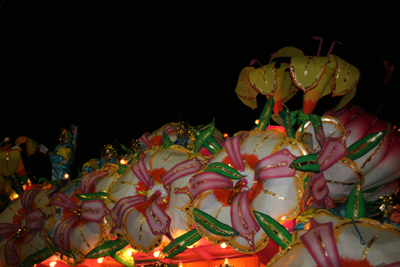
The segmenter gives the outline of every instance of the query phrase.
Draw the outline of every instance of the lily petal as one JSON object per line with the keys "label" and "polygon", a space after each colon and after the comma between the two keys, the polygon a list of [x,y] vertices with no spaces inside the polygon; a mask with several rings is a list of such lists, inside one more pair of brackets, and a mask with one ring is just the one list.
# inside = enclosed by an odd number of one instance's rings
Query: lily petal
{"label": "lily petal", "polygon": [[243,135],[238,135],[234,137],[227,139],[224,144],[228,155],[232,161],[233,165],[235,166],[237,170],[242,171],[244,171],[245,167],[243,161],[240,149],[240,140],[242,136]]}
{"label": "lily petal", "polygon": [[202,164],[196,159],[190,159],[185,161],[184,161],[176,165],[171,169],[162,177],[162,181],[164,186],[167,186],[181,177],[196,173],[197,172],[202,168],[203,164]]}
{"label": "lily petal", "polygon": [[172,237],[170,233],[169,228],[171,222],[171,218],[165,212],[159,205],[158,205],[157,200],[152,202],[150,206],[146,209],[145,216],[151,231],[152,231],[153,235],[158,235],[163,234],[167,236],[172,242],[174,242],[174,238]]}
{"label": "lily petal", "polygon": [[154,182],[153,181],[150,177],[147,171],[147,170],[144,160],[145,162],[145,157],[144,157],[139,160],[139,161],[132,165],[131,169],[132,171],[141,182],[148,187],[154,186]]}
{"label": "lily petal", "polygon": [[203,172],[193,177],[195,178],[190,182],[189,189],[189,191],[192,197],[195,198],[202,193],[209,190],[220,188],[233,188],[234,183],[233,182],[233,181],[220,174],[212,172]]}
{"label": "lily petal", "polygon": [[319,224],[313,217],[310,221],[311,223],[311,227],[306,234],[302,235],[300,238],[303,243],[315,262],[319,266],[334,267],[338,267],[342,266],[339,255],[338,249],[337,247],[333,229],[333,223],[329,222],[324,224]]}
{"label": "lily petal", "polygon": [[285,149],[281,150],[270,155],[260,160],[257,164],[254,170],[255,174],[255,180],[261,180],[288,177],[294,176],[296,171],[289,167],[291,162],[296,158],[286,147]]}
{"label": "lily petal", "polygon": [[83,194],[88,193],[90,193],[89,190],[94,182],[99,178],[101,178],[107,175],[108,173],[108,171],[92,171],[94,172],[85,173],[87,174],[83,175],[81,182],[81,190]]}
{"label": "lily petal", "polygon": [[95,199],[97,200],[93,200],[83,201],[80,208],[81,212],[81,215],[82,219],[95,222],[97,223],[101,223],[105,214],[104,204],[104,200],[102,199]]}
{"label": "lily petal", "polygon": [[347,137],[348,136],[344,135],[343,136],[336,138],[332,138],[332,137],[328,139],[319,156],[318,155],[318,159],[320,166],[321,172],[322,172],[328,169],[332,166],[337,162],[348,154],[346,143],[346,139]]}
{"label": "lily petal", "polygon": [[250,191],[245,191],[238,194],[233,200],[231,206],[231,215],[232,225],[234,229],[240,233],[240,235],[244,237],[248,242],[252,250],[255,251],[254,235],[261,229],[253,215],[249,205],[249,201],[248,196]]}

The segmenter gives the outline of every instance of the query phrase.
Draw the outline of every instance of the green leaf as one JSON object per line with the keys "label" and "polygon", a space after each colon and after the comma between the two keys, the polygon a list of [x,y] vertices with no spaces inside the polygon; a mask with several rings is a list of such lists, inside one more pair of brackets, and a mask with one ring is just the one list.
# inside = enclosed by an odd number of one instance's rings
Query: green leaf
{"label": "green leaf", "polygon": [[130,154],[132,153],[132,150],[128,147],[120,143],[119,143],[121,147],[121,148],[125,153]]}
{"label": "green leaf", "polygon": [[372,193],[379,189],[380,188],[382,187],[380,186],[376,186],[378,187],[374,187],[364,191],[363,189],[363,193]]}
{"label": "green leaf", "polygon": [[365,217],[364,202],[363,194],[361,190],[361,186],[360,182],[357,182],[350,194],[348,199],[346,213],[346,218],[356,220]]}
{"label": "green leaf", "polygon": [[163,143],[162,148],[164,148],[164,149],[169,147],[173,144],[172,143],[169,137],[166,133],[167,132],[163,131]]}
{"label": "green leaf", "polygon": [[197,223],[201,225],[209,231],[214,234],[222,236],[234,236],[239,234],[236,230],[229,226],[219,221],[206,213],[203,212],[197,209],[193,209],[193,214]]}
{"label": "green leaf", "polygon": [[[215,140],[213,136],[211,135],[203,144],[203,146],[213,154],[217,153],[218,151],[222,150],[222,148],[216,140]],[[210,123],[200,127],[198,129],[194,129],[194,134],[197,140],[196,141],[195,146],[199,139],[202,133],[202,132],[207,131],[207,129],[214,127],[212,135],[214,132],[215,132],[214,119],[213,122]],[[200,145],[199,150],[200,152],[201,147]]]}
{"label": "green leaf", "polygon": [[309,117],[312,124],[316,132],[317,134],[322,126],[322,121],[320,116],[313,114],[309,114]]}
{"label": "green leaf", "polygon": [[265,105],[261,114],[259,118],[259,123],[256,128],[258,128],[264,131],[268,125],[268,124],[270,120],[273,109],[274,104],[274,100],[271,96],[270,98]]}
{"label": "green leaf", "polygon": [[123,174],[126,170],[128,167],[126,165],[122,164],[115,164],[119,167],[117,173],[119,174]]}
{"label": "green leaf", "polygon": [[305,179],[304,177],[303,184],[304,182],[303,189],[304,190],[305,190],[308,184],[309,180],[310,180],[308,174]]}
{"label": "green leaf", "polygon": [[111,257],[115,259],[117,261],[125,266],[130,267],[134,267],[136,266],[134,260],[132,256],[127,255],[127,252],[124,250],[122,249],[113,254],[111,254]]}
{"label": "green leaf", "polygon": [[128,245],[128,241],[127,241],[120,239],[116,239],[116,240],[105,243],[102,245],[90,251],[85,257],[86,258],[98,258],[108,256],[113,254],[117,252],[123,248]]}
{"label": "green leaf", "polygon": [[[49,247],[52,251],[59,252],[60,254],[60,251],[58,247],[53,244],[53,238],[51,238],[51,237],[47,235],[48,242],[47,243]],[[76,259],[75,258],[75,257],[72,252],[71,250],[68,250],[64,252],[64,256],[65,255],[68,257]]]}
{"label": "green leaf", "polygon": [[92,193],[80,194],[76,194],[76,198],[77,197],[83,201],[91,200],[102,199],[106,200],[107,198],[107,193],[103,192],[99,192],[97,193]]}
{"label": "green leaf", "polygon": [[307,155],[301,156],[295,159],[290,165],[290,167],[295,169],[297,170],[309,172],[320,172],[320,167],[318,161],[318,156],[315,154],[311,154]]}
{"label": "green leaf", "polygon": [[196,229],[194,229],[190,231],[179,237],[175,239],[175,243],[170,242],[163,250],[162,253],[167,258],[171,258],[177,255],[182,252],[189,246],[201,239],[201,235],[198,233]]}
{"label": "green leaf", "polygon": [[27,257],[20,265],[22,267],[29,267],[42,262],[53,255],[50,249],[49,248],[46,248],[39,250]]}
{"label": "green leaf", "polygon": [[42,182],[45,182],[49,184],[50,184],[50,182],[47,178],[43,177],[41,177],[40,179],[39,177],[38,184],[44,183]]}
{"label": "green leaf", "polygon": [[292,235],[286,230],[287,229],[269,216],[259,212],[255,211],[253,211],[258,222],[263,229],[271,239],[284,249],[292,242]]}
{"label": "green leaf", "polygon": [[348,154],[347,158],[352,159],[350,160],[355,160],[363,156],[377,145],[378,145],[387,132],[387,129],[386,131],[378,132],[370,134],[351,145],[348,149]]}
{"label": "green leaf", "polygon": [[216,162],[217,163],[212,163],[208,165],[208,167],[203,171],[206,172],[213,172],[218,173],[228,178],[237,180],[242,178],[246,176],[241,175],[237,170],[227,165],[222,163]]}
{"label": "green leaf", "polygon": [[289,108],[287,106],[283,105],[285,110],[279,111],[279,115],[281,118],[281,122],[283,122],[282,126],[286,129],[288,137],[293,138],[295,137],[296,132],[293,127],[297,120],[296,117],[298,113],[298,111],[296,111],[290,112]]}
{"label": "green leaf", "polygon": [[138,160],[140,156],[141,150],[142,149],[137,149],[133,155],[131,162],[128,164],[130,164],[134,161]]}

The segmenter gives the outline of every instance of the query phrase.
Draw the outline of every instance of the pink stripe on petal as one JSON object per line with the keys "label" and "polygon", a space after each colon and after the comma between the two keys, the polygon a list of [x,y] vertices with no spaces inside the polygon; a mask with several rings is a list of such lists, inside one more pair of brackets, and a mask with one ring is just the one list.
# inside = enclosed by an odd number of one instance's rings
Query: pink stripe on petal
{"label": "pink stripe on petal", "polygon": [[89,191],[93,183],[99,178],[101,178],[107,175],[108,175],[108,171],[94,171],[92,172],[84,174],[81,181],[81,190],[83,194],[90,193]]}
{"label": "pink stripe on petal", "polygon": [[45,220],[46,219],[46,215],[44,214],[40,208],[33,211],[31,211],[25,214],[25,219],[26,225],[25,223],[25,228],[29,230],[35,230],[39,229]]}
{"label": "pink stripe on petal", "polygon": [[147,170],[144,160],[145,162],[146,157],[144,157],[139,160],[139,161],[132,165],[131,169],[132,171],[139,180],[148,187],[154,186],[154,183],[152,179],[150,179],[150,177],[147,171]]}
{"label": "pink stripe on petal", "polygon": [[21,225],[20,224],[4,223],[0,223],[0,236],[3,235],[8,234],[12,234],[18,231],[21,227]]}
{"label": "pink stripe on petal", "polygon": [[225,140],[225,148],[228,155],[236,169],[240,171],[244,171],[245,167],[243,161],[240,149],[240,139],[242,135],[237,135],[237,136]]}
{"label": "pink stripe on petal", "polygon": [[17,254],[18,247],[16,250],[16,246],[19,247],[21,247],[15,244],[15,239],[9,239],[5,245],[4,252],[7,264],[10,266],[19,266],[20,264],[20,257],[18,252]]}
{"label": "pink stripe on petal", "polygon": [[285,148],[266,157],[260,160],[256,165],[254,170],[255,174],[255,180],[275,179],[276,178],[293,177],[297,171],[289,167],[291,163],[296,157],[286,148]]}
{"label": "pink stripe on petal", "polygon": [[318,161],[320,165],[321,172],[322,172],[328,169],[348,154],[348,152],[346,144],[346,139],[345,135],[337,138],[329,138],[318,156]]}
{"label": "pink stripe on petal", "polygon": [[165,187],[166,186],[170,184],[180,178],[197,172],[202,168],[203,164],[202,164],[196,159],[190,159],[185,161],[178,164],[171,169],[162,177],[162,181]]}
{"label": "pink stripe on petal", "polygon": [[177,126],[175,125],[167,124],[164,128],[164,130],[166,133],[168,135],[173,132],[176,132],[177,130]]}
{"label": "pink stripe on petal", "polygon": [[393,137],[391,142],[390,147],[386,155],[380,162],[377,166],[367,174],[366,178],[375,182],[379,182],[384,177],[388,177],[397,172],[400,168],[398,161],[400,157],[400,135],[397,131]]}
{"label": "pink stripe on petal", "polygon": [[58,246],[61,250],[61,254],[62,253],[66,250],[70,250],[70,234],[71,230],[75,223],[79,222],[79,218],[76,216],[72,216],[60,222],[57,227],[54,233],[54,237],[53,242],[54,240],[54,245]]}
{"label": "pink stripe on petal", "polygon": [[113,223],[119,225],[117,226],[121,226],[123,218],[124,218],[126,211],[138,204],[142,203],[146,201],[146,197],[144,196],[136,196],[132,197],[127,197],[120,199],[114,207],[111,214],[115,222]]}
{"label": "pink stripe on petal", "polygon": [[253,215],[249,205],[249,201],[248,197],[249,191],[245,191],[238,194],[233,200],[231,206],[231,212],[230,210],[231,217],[232,227],[241,234],[240,235],[246,238],[252,250],[255,251],[254,236],[260,229],[260,227],[257,222]]}
{"label": "pink stripe on petal", "polygon": [[195,198],[202,193],[209,190],[223,188],[233,188],[234,183],[233,182],[233,181],[226,177],[220,174],[212,172],[203,172],[193,177],[195,178],[190,182],[189,187],[189,191],[192,197]]}
{"label": "pink stripe on petal", "polygon": [[81,218],[85,220],[91,221],[97,223],[101,223],[105,214],[104,204],[104,200],[100,199],[95,199],[97,200],[93,200],[83,201],[81,205],[80,210]]}
{"label": "pink stripe on petal", "polygon": [[53,205],[63,207],[68,209],[77,210],[79,207],[80,206],[62,192],[59,192],[51,199],[50,204]]}
{"label": "pink stripe on petal", "polygon": [[334,108],[331,109],[333,110],[332,114],[328,114],[330,113],[328,112],[322,115],[327,116],[331,116],[336,118],[344,125],[346,125],[353,117],[362,112],[366,112],[365,111],[363,108],[355,106],[348,106],[344,108],[337,111],[334,111]]}
{"label": "pink stripe on petal", "polygon": [[385,267],[400,267],[400,261],[396,261],[398,262],[389,263],[391,264],[386,264]]}
{"label": "pink stripe on petal", "polygon": [[21,200],[21,204],[24,211],[24,213],[25,213],[29,212],[31,203],[36,195],[41,191],[41,189],[36,187],[31,189],[26,190],[22,193]]}
{"label": "pink stripe on petal", "polygon": [[316,222],[314,218],[311,218],[311,228],[305,234],[300,237],[306,248],[318,266],[335,267],[342,266],[339,255],[338,249],[337,247],[333,229],[333,223],[329,222],[324,224],[320,224]]}
{"label": "pink stripe on petal", "polygon": [[365,112],[358,114],[354,117],[345,125],[344,125],[347,132],[352,131],[351,136],[350,134],[346,142],[348,147],[365,136],[365,134],[368,130],[371,124],[375,122],[377,118],[373,115],[369,113]]}
{"label": "pink stripe on petal", "polygon": [[153,201],[150,206],[146,209],[145,214],[146,219],[148,223],[149,227],[152,232],[153,235],[158,235],[163,234],[167,236],[171,239],[172,243],[174,240],[171,236],[169,230],[171,219],[161,208],[157,203],[157,201]]}
{"label": "pink stripe on petal", "polygon": [[152,146],[149,140],[148,141],[148,136],[151,134],[148,132],[144,133],[139,139],[139,141],[141,141],[146,147],[147,148],[153,147]]}

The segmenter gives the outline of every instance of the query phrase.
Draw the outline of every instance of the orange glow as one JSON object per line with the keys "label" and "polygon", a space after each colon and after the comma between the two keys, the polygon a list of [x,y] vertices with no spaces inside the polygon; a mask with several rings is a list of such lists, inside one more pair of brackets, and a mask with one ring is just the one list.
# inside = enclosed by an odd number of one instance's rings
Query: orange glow
{"label": "orange glow", "polygon": [[192,249],[193,247],[193,245],[189,245],[191,246],[187,246],[187,248]]}
{"label": "orange glow", "polygon": [[125,164],[126,163],[125,159],[121,159],[120,162],[120,164]]}
{"label": "orange glow", "polygon": [[104,258],[102,257],[98,258],[97,261],[98,263],[102,263],[104,260]]}
{"label": "orange glow", "polygon": [[259,119],[256,119],[255,122],[256,125],[260,124],[259,123]]}
{"label": "orange glow", "polygon": [[222,247],[220,248],[224,248],[223,249],[227,247],[226,243],[222,243],[220,246]]}
{"label": "orange glow", "polygon": [[393,129],[396,129],[396,125],[394,125]]}
{"label": "orange glow", "polygon": [[50,266],[53,267],[57,264],[54,260],[53,262],[50,263]]}
{"label": "orange glow", "polygon": [[229,134],[228,133],[224,133],[223,136],[224,138],[228,138],[229,136]]}
{"label": "orange glow", "polygon": [[65,179],[68,179],[69,178],[69,174],[67,172],[64,176]]}

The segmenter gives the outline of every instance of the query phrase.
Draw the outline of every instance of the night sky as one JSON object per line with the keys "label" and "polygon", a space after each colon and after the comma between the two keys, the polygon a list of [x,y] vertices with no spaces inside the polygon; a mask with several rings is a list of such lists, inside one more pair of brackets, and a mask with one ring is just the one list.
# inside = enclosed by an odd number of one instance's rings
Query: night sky
{"label": "night sky", "polygon": [[[399,110],[395,96],[399,88],[399,70],[395,71],[388,85],[382,86],[386,72],[382,64],[385,60],[400,68],[398,28],[400,5],[398,1],[358,1],[344,4],[335,0],[322,5],[312,1],[294,5],[287,1],[265,1],[254,4],[244,1],[237,6],[225,0],[223,4],[200,1],[195,4],[186,2],[158,1],[88,1],[35,1],[0,0],[0,75],[1,111],[0,138],[9,136],[13,143],[18,136],[26,136],[43,144],[51,150],[58,144],[59,128],[69,128],[72,123],[79,125],[79,137],[75,162],[73,166],[73,177],[86,161],[99,156],[100,149],[107,143],[116,144],[115,139],[128,146],[130,139],[138,138],[145,132],[152,132],[167,123],[179,121],[179,116],[193,125],[208,124],[215,116],[217,129],[232,135],[238,131],[252,128],[265,102],[265,96],[258,96],[259,108],[252,110],[241,102],[234,92],[240,71],[254,58],[267,65],[271,54],[286,46],[295,46],[308,55],[316,55],[320,43],[311,38],[318,35],[324,39],[321,55],[326,56],[332,41],[343,42],[335,46],[333,53],[359,68],[362,76],[353,102],[374,113],[385,103],[378,116],[395,124],[400,124],[397,114]],[[28,158],[23,150],[25,168],[39,177],[44,176],[50,178],[51,166],[46,156],[38,153]],[[341,100],[327,96],[320,101],[314,113],[321,114]],[[301,108],[301,91],[297,97],[286,104],[292,109]]]}

